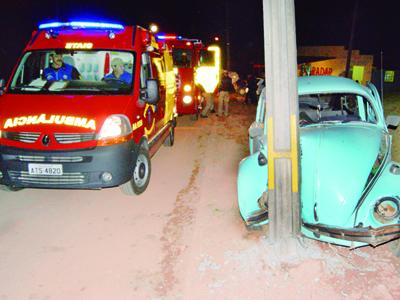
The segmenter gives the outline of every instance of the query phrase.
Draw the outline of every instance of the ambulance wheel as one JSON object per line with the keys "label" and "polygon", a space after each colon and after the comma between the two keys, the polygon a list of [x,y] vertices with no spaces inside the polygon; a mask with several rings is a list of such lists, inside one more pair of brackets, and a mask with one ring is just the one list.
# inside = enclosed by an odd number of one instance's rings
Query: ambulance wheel
{"label": "ambulance wheel", "polygon": [[138,195],[144,192],[149,184],[151,173],[151,163],[149,154],[147,149],[143,147],[140,147],[138,152],[134,170],[132,178],[127,182],[122,185],[121,188],[124,194],[129,195]]}
{"label": "ambulance wheel", "polygon": [[172,125],[169,130],[169,133],[167,137],[164,141],[164,146],[171,147],[173,146],[174,142],[174,128]]}

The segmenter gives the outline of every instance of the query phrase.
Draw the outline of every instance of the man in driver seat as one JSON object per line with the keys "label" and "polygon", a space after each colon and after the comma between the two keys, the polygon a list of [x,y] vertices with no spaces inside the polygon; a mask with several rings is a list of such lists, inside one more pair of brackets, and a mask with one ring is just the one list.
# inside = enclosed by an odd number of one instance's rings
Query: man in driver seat
{"label": "man in driver seat", "polygon": [[45,68],[43,74],[44,79],[49,81],[72,80],[78,80],[82,78],[78,70],[73,66],[63,62],[63,51],[56,51],[50,54],[51,62],[49,67]]}
{"label": "man in driver seat", "polygon": [[105,80],[109,79],[113,79],[120,80],[128,84],[132,83],[132,76],[129,72],[125,71],[125,68],[124,63],[122,59],[118,57],[116,57],[111,60],[112,73],[108,74],[104,77]]}

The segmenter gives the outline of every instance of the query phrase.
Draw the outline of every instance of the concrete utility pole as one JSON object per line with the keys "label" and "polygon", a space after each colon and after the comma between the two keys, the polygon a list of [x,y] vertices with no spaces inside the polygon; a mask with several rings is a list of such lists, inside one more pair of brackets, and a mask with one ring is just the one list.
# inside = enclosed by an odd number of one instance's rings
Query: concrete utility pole
{"label": "concrete utility pole", "polygon": [[345,77],[349,77],[350,72],[351,60],[352,51],[353,45],[354,35],[356,23],[358,7],[358,1],[360,0],[355,0],[355,2],[353,10],[352,24],[350,37],[348,46],[348,50],[346,62]]}
{"label": "concrete utility pole", "polygon": [[266,112],[267,139],[268,145],[268,202],[270,223],[269,228],[269,236],[272,242],[276,243],[297,236],[300,231],[299,179],[298,138],[298,111],[297,88],[297,57],[294,0],[263,0],[264,20],[264,45],[265,53],[266,95],[267,99]]}

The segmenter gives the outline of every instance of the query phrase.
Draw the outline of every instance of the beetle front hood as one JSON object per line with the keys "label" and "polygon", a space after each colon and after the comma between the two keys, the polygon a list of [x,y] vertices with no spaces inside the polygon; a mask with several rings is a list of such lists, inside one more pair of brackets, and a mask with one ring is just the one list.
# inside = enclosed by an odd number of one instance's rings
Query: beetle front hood
{"label": "beetle front hood", "polygon": [[319,223],[334,226],[346,226],[350,220],[367,182],[370,173],[379,152],[382,133],[380,129],[370,126],[358,126],[354,124],[336,124],[332,125],[324,125],[301,128],[300,133],[301,163],[301,192],[302,214],[303,221],[307,223]]}
{"label": "beetle front hood", "polygon": [[[124,114],[129,101],[129,96],[95,95],[42,95],[20,94],[7,94],[0,98],[2,110],[0,112],[0,125],[2,129],[13,131],[42,131],[44,125],[50,133],[53,127],[57,132],[72,131],[78,132],[93,131],[98,131],[106,118],[111,114]],[[34,118],[35,122],[28,122],[28,117]],[[73,126],[76,120],[81,121],[75,123],[80,126]],[[71,121],[73,125],[64,124]]]}

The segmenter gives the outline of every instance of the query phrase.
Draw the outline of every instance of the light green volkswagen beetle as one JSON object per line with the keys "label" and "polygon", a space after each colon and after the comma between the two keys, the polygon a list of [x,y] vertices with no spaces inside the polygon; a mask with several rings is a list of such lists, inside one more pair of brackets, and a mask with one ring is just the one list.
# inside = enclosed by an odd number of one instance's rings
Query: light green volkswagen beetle
{"label": "light green volkswagen beetle", "polygon": [[[391,137],[387,128],[395,129],[398,125],[398,117],[389,116],[386,124],[379,95],[374,85],[370,84],[365,87],[347,78],[328,76],[312,76],[298,78],[300,143],[301,185],[301,205],[302,233],[307,237],[345,246],[356,247],[367,245],[375,246],[400,237],[400,164],[391,161]],[[250,155],[241,161],[238,174],[238,198],[240,213],[246,224],[250,226],[262,225],[268,222],[268,172],[265,113],[265,97],[263,92],[258,105],[256,120],[249,129]]]}

